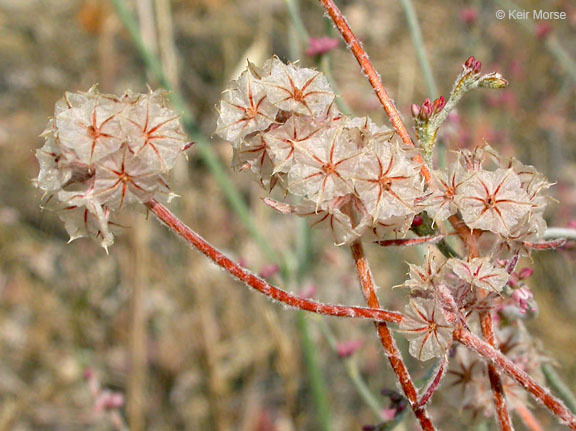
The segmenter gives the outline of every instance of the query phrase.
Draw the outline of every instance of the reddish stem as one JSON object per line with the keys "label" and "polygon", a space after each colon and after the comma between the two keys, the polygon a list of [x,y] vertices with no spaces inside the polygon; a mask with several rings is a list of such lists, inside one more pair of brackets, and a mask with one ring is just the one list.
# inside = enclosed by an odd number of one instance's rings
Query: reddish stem
{"label": "reddish stem", "polygon": [[548,389],[541,386],[530,376],[525,372],[519,368],[507,357],[484,341],[477,337],[469,331],[460,326],[453,333],[454,339],[460,342],[490,362],[508,375],[526,390],[539,402],[551,411],[562,423],[566,425],[572,430],[576,431],[576,417],[567,408],[564,403],[552,395]]}
{"label": "reddish stem", "polygon": [[[401,353],[398,349],[390,330],[385,322],[375,322],[377,332],[388,359],[396,375],[404,393],[423,431],[434,431],[435,429],[427,413],[425,407],[418,402],[418,393],[413,383],[409,373],[402,359]],[[380,308],[380,304],[375,291],[375,287],[371,271],[367,260],[364,254],[362,243],[357,241],[352,244],[351,248],[357,273],[359,278],[363,294],[370,308]]]}
{"label": "reddish stem", "polygon": [[447,371],[447,367],[448,359],[445,355],[442,359],[438,367],[435,375],[433,379],[427,388],[424,394],[418,402],[420,406],[425,406],[429,401],[438,388],[442,379]]}
{"label": "reddish stem", "polygon": [[544,430],[538,421],[527,407],[523,405],[520,405],[515,408],[515,411],[522,421],[527,428],[528,431],[544,431]]}
{"label": "reddish stem", "polygon": [[[487,369],[495,407],[497,416],[501,431],[512,431],[513,427],[506,402],[506,400],[501,378],[497,369],[493,364],[488,363]],[[491,312],[484,312],[480,314],[482,334],[484,338],[492,347],[496,348],[496,342],[493,329],[493,322]]]}
{"label": "reddish stem", "polygon": [[294,308],[315,313],[340,317],[360,318],[383,322],[399,323],[402,319],[402,314],[382,310],[360,307],[336,305],[321,303],[293,295],[268,283],[228,258],[182,222],[162,204],[153,200],[144,205],[163,223],[181,237],[190,245],[198,250],[219,266],[252,288],[275,300]]}
{"label": "reddish stem", "polygon": [[[392,125],[399,135],[404,144],[411,147],[415,146],[411,139],[409,134],[392,99],[385,88],[379,75],[370,61],[367,54],[359,40],[356,37],[341,12],[332,0],[319,0],[340,32],[347,45],[355,57],[364,73],[367,77],[375,93],[389,118]],[[421,172],[427,183],[431,183],[431,175],[421,156],[417,155],[414,159],[421,164]]]}

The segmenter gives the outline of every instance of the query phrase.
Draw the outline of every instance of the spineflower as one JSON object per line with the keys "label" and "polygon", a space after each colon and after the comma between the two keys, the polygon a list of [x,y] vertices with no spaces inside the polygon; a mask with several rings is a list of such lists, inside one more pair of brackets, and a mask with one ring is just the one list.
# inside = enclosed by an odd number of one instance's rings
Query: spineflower
{"label": "spineflower", "polygon": [[463,219],[470,228],[486,230],[505,235],[509,233],[530,210],[532,206],[525,191],[521,187],[521,181],[517,174],[511,169],[498,169],[494,171],[482,171],[478,172],[462,185],[457,197],[457,204],[460,209]]}
{"label": "spineflower", "polygon": [[121,96],[101,94],[94,87],[87,92],[68,93],[56,104],[55,115],[42,135],[46,144],[35,153],[41,168],[36,183],[37,187],[44,191],[46,204],[57,211],[64,223],[71,240],[81,237],[97,238],[105,248],[113,243],[114,237],[111,231],[113,213],[130,203],[143,203],[162,196],[173,197],[163,177],[175,164],[177,156],[190,146],[180,125],[178,115],[166,106],[165,93],[160,91],[139,94],[128,92]]}
{"label": "spineflower", "polygon": [[467,261],[453,258],[449,260],[447,264],[460,279],[470,284],[471,287],[477,287],[489,291],[500,293],[509,280],[509,273],[503,268],[498,268],[493,265],[487,257],[481,258],[474,258]]}
{"label": "spineflower", "polygon": [[452,333],[453,329],[444,315],[442,310],[434,300],[419,298],[415,298],[410,300],[409,304],[405,307],[405,313],[399,328],[400,332],[409,340],[409,353],[420,361],[426,361],[434,357],[442,357],[450,346],[452,342]]}

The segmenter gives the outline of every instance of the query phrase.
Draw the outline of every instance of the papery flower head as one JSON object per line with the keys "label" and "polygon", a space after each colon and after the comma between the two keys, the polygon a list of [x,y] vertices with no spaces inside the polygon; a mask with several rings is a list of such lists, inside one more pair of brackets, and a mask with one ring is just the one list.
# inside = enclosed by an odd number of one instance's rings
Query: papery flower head
{"label": "papery flower head", "polygon": [[169,189],[163,176],[173,167],[179,154],[190,146],[180,124],[178,115],[167,107],[164,91],[151,91],[145,95],[127,92],[122,96],[102,94],[92,87],[88,92],[68,93],[56,104],[55,115],[42,135],[46,144],[35,153],[41,168],[35,185],[45,192],[45,202],[57,210],[72,240],[81,237],[98,238],[103,246],[107,247],[113,243],[113,235],[110,229],[112,213],[131,203],[139,202],[143,203],[162,195],[170,197]]}
{"label": "papery flower head", "polygon": [[368,118],[349,118],[340,113],[335,105],[335,95],[323,74],[315,70],[283,63],[276,56],[259,68],[250,63],[239,79],[230,84],[220,104],[217,134],[232,143],[234,150],[234,165],[244,170],[250,170],[264,188],[270,191],[277,185],[285,190],[285,198],[296,202],[283,204],[276,202],[270,205],[276,210],[308,217],[312,226],[324,226],[329,229],[336,244],[348,244],[365,235],[379,239],[386,234],[405,234],[412,222],[413,217],[420,211],[424,193],[419,164],[413,161],[415,152],[400,146],[394,132],[386,127],[378,126]]}

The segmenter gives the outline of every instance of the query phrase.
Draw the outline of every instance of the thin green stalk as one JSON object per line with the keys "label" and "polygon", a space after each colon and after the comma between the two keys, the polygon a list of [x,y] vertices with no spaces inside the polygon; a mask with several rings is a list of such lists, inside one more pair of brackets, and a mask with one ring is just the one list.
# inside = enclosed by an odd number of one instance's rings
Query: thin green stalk
{"label": "thin green stalk", "polygon": [[[320,365],[317,346],[311,336],[310,319],[306,313],[298,312],[296,319],[297,326],[301,343],[301,346],[317,417],[317,424],[322,431],[328,431],[332,430],[331,419],[330,404],[326,382]],[[293,272],[296,284],[301,285],[302,281],[309,270],[312,259],[312,241],[310,229],[305,219],[299,219],[298,227],[296,267]]]}
{"label": "thin green stalk", "polygon": [[[320,363],[317,346],[312,338],[309,316],[302,312],[297,312],[296,321],[303,356],[315,409],[317,426],[323,431],[328,431],[332,430],[330,405],[327,387]],[[292,275],[296,284],[301,285],[303,280],[310,269],[312,258],[312,243],[310,227],[305,219],[300,219],[298,223],[298,231],[295,262],[295,267],[287,272]],[[297,38],[290,38],[290,51],[294,60],[302,57],[302,47],[308,45],[309,35],[301,18],[299,0],[285,0],[293,30]],[[299,38],[302,43],[297,43]]]}
{"label": "thin green stalk", "polygon": [[576,413],[576,399],[568,386],[564,382],[554,369],[550,364],[545,363],[541,367],[542,370],[550,387],[554,390],[560,399],[564,401],[567,407],[574,413]]}
{"label": "thin green stalk", "polygon": [[176,110],[182,113],[182,122],[186,130],[195,142],[201,159],[205,163],[220,186],[228,202],[240,220],[245,226],[260,248],[271,260],[281,265],[283,272],[285,271],[285,264],[279,255],[270,247],[268,242],[262,233],[255,224],[251,216],[250,211],[240,193],[228,176],[225,169],[212,149],[209,142],[204,138],[195,122],[194,117],[188,106],[180,94],[171,86],[164,73],[160,60],[145,44],[140,34],[138,23],[128,9],[124,0],[111,0],[119,18],[125,26],[146,66],[161,86],[170,92],[169,97]]}
{"label": "thin green stalk", "polygon": [[300,311],[297,314],[297,322],[304,359],[308,374],[309,382],[316,411],[318,424],[321,430],[328,431],[332,430],[331,423],[331,418],[326,386],[325,381],[318,359],[316,345],[311,336],[308,316]]}
{"label": "thin green stalk", "polygon": [[423,73],[428,90],[431,99],[436,99],[439,95],[438,89],[436,83],[425,48],[420,27],[414,7],[411,0],[399,0],[405,14],[410,32],[416,52],[419,63]]}
{"label": "thin green stalk", "polygon": [[[378,419],[381,420],[381,413],[383,409],[375,395],[371,391],[361,375],[359,369],[357,361],[352,357],[341,360],[349,377],[352,381],[361,398],[367,404]],[[318,319],[318,323],[323,334],[334,352],[336,352],[338,343],[334,334],[327,323],[322,320]]]}
{"label": "thin green stalk", "polygon": [[300,11],[299,2],[296,0],[284,0],[288,10],[290,17],[291,21],[304,45],[307,45],[310,37],[308,32],[302,20],[300,15]]}

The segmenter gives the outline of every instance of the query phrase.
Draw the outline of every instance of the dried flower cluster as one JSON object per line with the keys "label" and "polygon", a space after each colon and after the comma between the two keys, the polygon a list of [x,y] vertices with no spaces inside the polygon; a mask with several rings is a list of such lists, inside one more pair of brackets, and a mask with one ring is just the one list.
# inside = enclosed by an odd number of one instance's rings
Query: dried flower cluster
{"label": "dried flower cluster", "polygon": [[[422,362],[435,358],[447,361],[456,327],[477,328],[483,315],[491,314],[500,319],[500,334],[522,327],[518,319],[527,317],[536,308],[531,293],[514,271],[519,258],[528,254],[543,234],[546,224],[542,215],[547,203],[546,191],[551,185],[542,174],[513,158],[504,158],[486,144],[471,150],[460,150],[448,168],[436,170],[427,165],[438,128],[464,92],[476,87],[501,88],[508,84],[498,73],[480,75],[481,64],[472,57],[465,63],[447,102],[443,97],[412,107],[423,158],[415,149],[403,147],[392,130],[375,125],[369,118],[350,118],[340,113],[335,105],[335,97],[326,78],[319,72],[272,58],[260,69],[251,64],[224,94],[220,104],[217,134],[233,144],[235,166],[252,172],[267,191],[279,186],[290,203],[265,199],[266,203],[277,211],[310,217],[312,225],[324,225],[330,230],[336,244],[350,244],[360,239],[379,240],[386,234],[405,235],[416,217],[426,212],[433,223],[432,229],[446,229],[444,221],[455,219],[469,233],[474,245],[466,244],[466,257],[446,257],[430,246],[423,266],[410,264],[409,279],[402,285],[410,289],[410,298],[398,330],[408,339],[410,353]],[[460,396],[460,406],[475,411],[488,411],[486,397],[490,398],[485,366],[469,360],[460,350],[450,361],[449,375],[457,378],[452,392],[460,390],[467,396]],[[503,383],[510,399],[516,395],[507,389],[509,380]],[[421,171],[423,167],[429,172],[425,182]]]}
{"label": "dried flower cluster", "polygon": [[401,146],[390,129],[377,126],[369,118],[350,118],[340,113],[335,105],[335,96],[325,76],[317,71],[292,64],[283,64],[276,56],[259,69],[251,63],[238,79],[231,83],[220,104],[217,134],[233,144],[236,167],[251,170],[265,189],[271,190],[276,186],[283,188],[288,196],[296,198],[294,206],[268,200],[269,205],[280,211],[310,217],[313,225],[329,226],[336,244],[348,244],[360,237],[371,234],[377,238],[388,232],[406,232],[419,209],[418,202],[424,195],[423,182],[419,174],[420,165],[413,161],[414,153]]}
{"label": "dried flower cluster", "polygon": [[120,97],[102,94],[92,87],[88,92],[68,93],[56,105],[54,115],[43,134],[46,144],[35,153],[40,165],[40,171],[36,184],[45,194],[45,201],[57,210],[72,240],[81,237],[98,238],[104,247],[111,245],[114,238],[110,229],[112,213],[133,202],[145,202],[161,195],[171,197],[164,176],[175,164],[177,156],[189,146],[187,139],[181,128],[178,115],[166,107],[165,94],[160,91],[139,94],[128,92]]}

